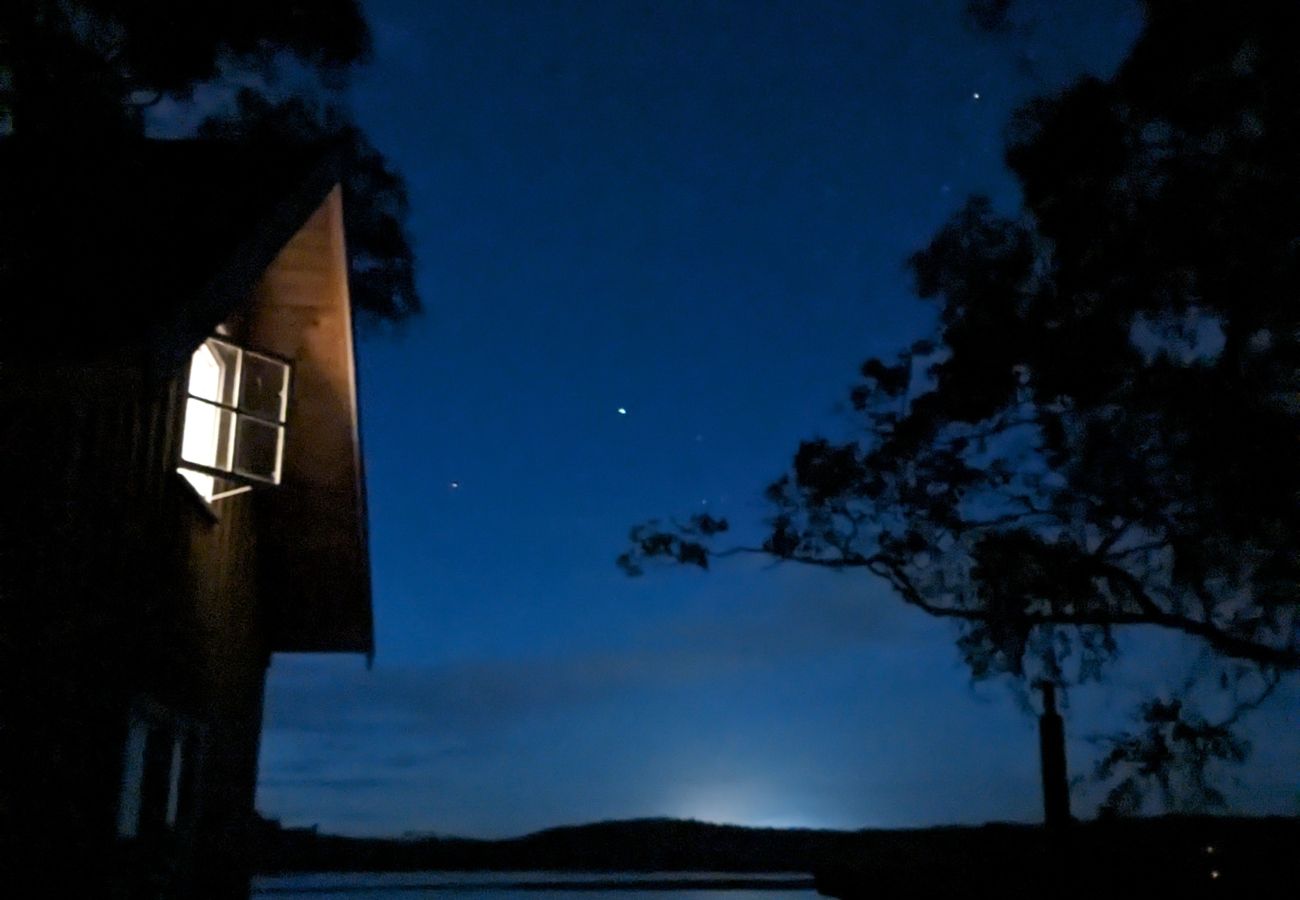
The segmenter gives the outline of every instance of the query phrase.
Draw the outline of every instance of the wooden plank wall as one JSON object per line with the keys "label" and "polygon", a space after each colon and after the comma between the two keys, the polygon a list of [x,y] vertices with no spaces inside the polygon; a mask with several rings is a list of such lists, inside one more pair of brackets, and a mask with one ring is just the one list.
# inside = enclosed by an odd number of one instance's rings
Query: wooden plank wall
{"label": "wooden plank wall", "polygon": [[282,486],[259,497],[264,557],[268,563],[263,574],[272,606],[274,650],[289,652],[373,652],[373,636],[366,510],[341,190],[336,187],[269,266],[255,292],[247,333],[248,344],[294,360]]}
{"label": "wooden plank wall", "polygon": [[0,539],[0,766],[8,775],[0,788],[0,828],[38,859],[78,857],[86,862],[76,875],[90,887],[120,871],[123,849],[114,838],[126,713],[133,699],[142,696],[209,726],[194,818],[160,851],[141,854],[143,867],[183,869],[192,851],[199,871],[229,872],[231,855],[239,853],[239,827],[252,804],[267,648],[256,590],[256,539],[249,496],[220,501],[214,518],[175,471],[184,404],[179,379],[154,385],[132,372],[106,371],[55,378],[6,391],[0,404],[0,446],[11,483]]}

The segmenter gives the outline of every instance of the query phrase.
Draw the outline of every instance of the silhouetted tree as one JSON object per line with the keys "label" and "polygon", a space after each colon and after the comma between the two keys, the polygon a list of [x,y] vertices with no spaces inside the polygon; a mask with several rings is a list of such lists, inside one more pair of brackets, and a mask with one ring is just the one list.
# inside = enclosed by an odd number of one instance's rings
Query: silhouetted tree
{"label": "silhouetted tree", "polygon": [[348,151],[347,189],[354,299],[361,310],[384,319],[399,319],[420,309],[412,272],[413,257],[405,225],[407,206],[405,183],[341,110],[338,100],[350,69],[369,55],[370,34],[356,0],[231,0],[176,3],[159,0],[13,0],[0,10],[0,134],[67,141],[129,140],[144,134],[146,110],[163,99],[186,101],[204,84],[244,84],[232,108],[216,113],[202,134],[239,140],[335,140]]}
{"label": "silhouetted tree", "polygon": [[355,0],[219,0],[195,0],[183,4],[152,0],[11,0],[0,15],[0,66],[6,74],[2,98],[15,132],[93,132],[111,124],[128,130],[140,128],[140,109],[163,96],[186,99],[195,87],[217,77],[223,65],[270,76],[278,59],[288,54],[317,69],[339,74],[368,54],[371,37]]}
{"label": "silhouetted tree", "polygon": [[336,105],[317,103],[297,96],[277,103],[254,91],[240,90],[234,109],[227,115],[210,118],[200,126],[199,136],[257,143],[336,141],[347,159],[343,174],[344,212],[350,267],[350,288],[356,307],[382,319],[397,320],[421,309],[414,279],[414,257],[405,225],[409,209],[405,182],[382,155]]}
{"label": "silhouetted tree", "polygon": [[[1001,217],[986,198],[972,198],[910,262],[919,295],[939,304],[939,333],[889,360],[869,359],[850,397],[866,428],[858,442],[804,441],[787,473],[767,490],[775,511],[762,547],[732,548],[833,569],[860,569],[886,581],[907,604],[959,623],[961,652],[977,678],[1004,673],[1065,683],[1097,677],[1116,651],[1115,628],[1144,624],[1181,632],[1206,646],[1245,709],[1300,665],[1300,301],[1300,68],[1293,62],[1300,26],[1275,3],[1186,4],[1148,0],[1146,28],[1113,79],[1086,78],[1056,96],[1031,101],[1014,119],[1006,158],[1024,190],[1020,216]],[[1124,774],[1132,792],[1144,778],[1167,788],[1169,766],[1202,771],[1212,759],[1240,759],[1246,746],[1167,698],[1144,706],[1142,736],[1115,739],[1102,774]],[[633,574],[654,556],[707,567],[726,521],[697,516],[684,527],[638,526],[620,564]]]}
{"label": "silhouetted tree", "polygon": [[1232,732],[1231,723],[1211,724],[1197,713],[1185,710],[1181,701],[1153,699],[1142,704],[1139,717],[1143,727],[1136,733],[1123,733],[1106,737],[1107,751],[1096,767],[1098,777],[1116,780],[1102,809],[1109,814],[1131,814],[1141,810],[1147,792],[1154,785],[1166,808],[1186,807],[1192,809],[1223,805],[1225,796],[1207,778],[1207,768],[1211,761],[1241,762],[1247,757],[1251,745]]}

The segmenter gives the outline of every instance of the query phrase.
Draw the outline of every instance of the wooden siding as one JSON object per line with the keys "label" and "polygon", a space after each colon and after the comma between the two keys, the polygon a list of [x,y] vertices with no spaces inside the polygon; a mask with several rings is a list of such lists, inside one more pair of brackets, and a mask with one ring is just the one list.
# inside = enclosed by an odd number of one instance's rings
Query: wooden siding
{"label": "wooden siding", "polygon": [[[282,251],[229,323],[234,340],[292,357],[295,364],[282,486],[220,500],[210,509],[175,471],[183,422],[185,374],[157,378],[158,358],[182,357],[194,349],[170,339],[168,353],[93,367],[0,371],[0,448],[9,478],[0,526],[0,827],[15,858],[69,862],[48,870],[46,893],[85,896],[246,897],[243,844],[254,797],[266,665],[273,649],[371,652],[372,642],[369,572],[351,326],[339,191],[335,190]],[[202,726],[194,795],[178,828],[143,839],[116,837],[123,752],[131,710],[141,704]]]}
{"label": "wooden siding", "polygon": [[249,346],[263,348],[294,362],[281,487],[257,497],[263,544],[263,582],[271,606],[273,650],[292,652],[373,652],[369,561],[352,328],[340,190],[336,187],[270,265],[258,286],[245,332]]}
{"label": "wooden siding", "polygon": [[[4,457],[14,478],[4,525],[0,600],[3,604],[4,768],[7,775],[0,804],[5,834],[18,835],[35,858],[85,860],[74,875],[87,886],[151,881],[161,888],[193,869],[210,879],[231,872],[253,796],[267,644],[256,598],[256,532],[248,496],[221,501],[215,518],[175,471],[183,406],[180,379],[152,386],[136,373],[92,373],[50,389],[7,394],[1,407]],[[208,727],[190,820],[150,846],[114,838],[128,708],[142,698]]]}

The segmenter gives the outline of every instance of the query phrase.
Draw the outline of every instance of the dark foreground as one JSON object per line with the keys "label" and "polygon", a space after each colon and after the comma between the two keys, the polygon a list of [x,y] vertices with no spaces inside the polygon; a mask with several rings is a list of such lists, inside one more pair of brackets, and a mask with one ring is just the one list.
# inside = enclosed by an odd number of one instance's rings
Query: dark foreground
{"label": "dark foreground", "polygon": [[1179,900],[1207,897],[1300,897],[1300,820],[1293,818],[1239,819],[1208,817],[1166,817],[1157,819],[1078,823],[1061,832],[999,826],[970,829],[936,829],[869,841],[873,848],[854,858],[818,867],[816,885],[818,892],[845,900],[987,896],[1010,898],[1173,898]]}

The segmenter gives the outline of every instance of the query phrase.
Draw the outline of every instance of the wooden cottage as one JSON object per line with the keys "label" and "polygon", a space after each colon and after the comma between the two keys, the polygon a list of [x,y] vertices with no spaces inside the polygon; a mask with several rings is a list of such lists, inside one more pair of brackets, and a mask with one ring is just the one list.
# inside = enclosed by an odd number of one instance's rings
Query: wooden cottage
{"label": "wooden cottage", "polygon": [[258,149],[192,142],[149,142],[113,148],[27,146],[11,140],[0,146],[0,436],[8,484],[0,533],[0,807],[6,884],[35,878],[46,894],[68,886],[86,897],[243,897],[248,891],[245,844],[253,806],[266,669],[273,652],[373,653],[371,602],[351,309],[338,161],[322,149]]}

